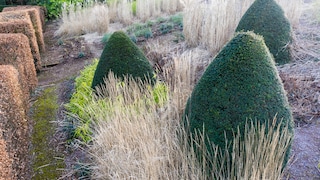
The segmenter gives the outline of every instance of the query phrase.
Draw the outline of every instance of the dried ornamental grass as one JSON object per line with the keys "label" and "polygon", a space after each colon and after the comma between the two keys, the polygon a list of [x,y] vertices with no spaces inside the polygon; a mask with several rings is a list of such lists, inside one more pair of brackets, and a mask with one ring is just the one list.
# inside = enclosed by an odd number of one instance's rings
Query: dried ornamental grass
{"label": "dried ornamental grass", "polygon": [[29,97],[29,93],[34,90],[37,85],[38,81],[37,80],[35,67],[33,62],[33,58],[31,52],[28,38],[22,34],[19,33],[15,34],[0,34],[0,65],[12,65],[18,70],[19,74],[19,81],[23,89],[23,95],[27,101]]}
{"label": "dried ornamental grass", "polygon": [[183,9],[183,7],[182,3],[178,0],[137,0],[136,3],[136,16],[143,21],[145,21],[151,17],[156,17],[162,14],[162,13],[171,14],[172,14]]}
{"label": "dried ornamental grass", "polygon": [[[181,0],[185,7],[183,11],[184,11],[184,20],[183,18],[184,29],[183,30],[187,44],[191,46],[196,46],[201,45],[208,49],[214,55],[230,40],[233,35],[237,25],[243,15],[254,1],[255,0],[243,0],[239,1],[235,0],[229,0],[231,1],[223,0],[206,1],[196,0]],[[301,13],[302,0],[288,1],[290,0],[276,0],[277,3],[281,5],[287,17],[295,28],[298,24]]]}
{"label": "dried ornamental grass", "polygon": [[97,32],[100,34],[107,32],[109,27],[109,10],[107,5],[103,4],[99,4],[89,5],[84,7],[80,4],[69,4],[71,5],[64,4],[62,11],[62,22],[63,22],[59,28],[55,33],[55,35],[62,36],[67,36],[82,35],[88,33],[92,33]]}
{"label": "dried ornamental grass", "polygon": [[4,8],[2,12],[10,12],[14,11],[16,12],[18,11],[23,12],[27,12],[30,17],[32,23],[35,30],[35,33],[40,52],[44,52],[45,50],[45,46],[44,42],[42,24],[39,9],[30,7],[31,8],[22,8],[25,6],[19,6],[14,8],[12,7],[8,8]]}
{"label": "dried ornamental grass", "polygon": [[27,36],[28,37],[30,46],[34,61],[35,66],[38,71],[41,69],[41,61],[39,49],[37,42],[37,41],[34,28],[33,29],[32,23],[29,16],[26,12],[21,12],[17,13],[12,12],[8,13],[0,13],[0,33],[21,33]]}
{"label": "dried ornamental grass", "polygon": [[26,116],[26,110],[23,104],[23,99],[18,77],[18,72],[13,66],[9,65],[0,65],[0,120],[0,127],[3,131],[3,138],[7,144],[7,151],[10,157],[13,161],[12,167],[14,175],[14,179],[29,179],[29,168],[28,164],[30,161],[28,152],[30,136],[30,132],[29,123]]}

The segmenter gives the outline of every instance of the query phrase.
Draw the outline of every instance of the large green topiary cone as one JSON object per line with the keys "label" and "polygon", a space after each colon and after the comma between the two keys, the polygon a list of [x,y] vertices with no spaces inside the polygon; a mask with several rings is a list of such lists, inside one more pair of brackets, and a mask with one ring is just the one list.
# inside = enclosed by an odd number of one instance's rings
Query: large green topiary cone
{"label": "large green topiary cone", "polygon": [[[242,33],[237,34],[221,51],[216,57],[214,61],[210,64],[194,89],[187,103],[185,111],[184,118],[188,117],[191,132],[202,130],[204,124],[205,134],[209,137],[210,141],[224,149],[225,145],[225,133],[229,142],[233,140],[233,131],[236,132],[237,125],[243,133],[246,120],[260,121],[262,124],[272,119],[276,116],[279,123],[282,118],[281,127],[287,124],[289,125],[289,132],[293,134],[293,122],[292,115],[282,83],[276,69],[273,58],[265,44],[262,37],[250,32]],[[289,151],[288,149],[285,162],[287,162]]]}
{"label": "large green topiary cone", "polygon": [[266,44],[273,55],[275,59],[276,63],[284,64],[290,61],[291,59],[290,51],[288,45],[292,42],[291,30],[291,26],[282,9],[274,0],[256,0],[247,11],[242,18],[239,23],[236,31],[254,31],[254,33],[258,34],[263,36]]}
{"label": "large green topiary cone", "polygon": [[149,83],[154,84],[155,80],[153,77],[154,76],[154,72],[151,65],[148,60],[143,53],[130,39],[125,33],[121,31],[117,31],[112,34],[102,53],[93,78],[92,86],[93,90],[97,85],[103,85],[104,81],[103,79],[107,77],[109,72],[112,71],[118,78],[122,78],[127,75],[132,77],[136,79],[140,78],[143,81]]}

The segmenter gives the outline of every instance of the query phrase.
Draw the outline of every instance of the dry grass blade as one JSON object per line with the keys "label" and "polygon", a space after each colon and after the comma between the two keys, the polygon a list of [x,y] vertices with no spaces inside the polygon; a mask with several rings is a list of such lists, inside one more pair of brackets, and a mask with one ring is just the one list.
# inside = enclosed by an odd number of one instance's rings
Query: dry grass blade
{"label": "dry grass blade", "polygon": [[241,140],[239,128],[235,137],[233,146],[231,171],[229,179],[276,179],[280,180],[282,176],[282,171],[284,158],[287,150],[291,144],[292,138],[289,132],[287,127],[281,130],[280,131],[280,126],[276,126],[275,123],[277,121],[275,117],[270,126],[266,126],[265,124],[255,123],[252,122],[247,124],[244,134],[244,138],[245,139]]}
{"label": "dry grass blade", "polygon": [[102,34],[108,31],[109,23],[109,11],[107,6],[103,4],[89,4],[83,8],[81,4],[64,4],[62,12],[62,23],[58,30],[56,31],[56,35],[63,36],[70,36],[81,35],[86,33],[90,33],[97,32],[100,34]]}

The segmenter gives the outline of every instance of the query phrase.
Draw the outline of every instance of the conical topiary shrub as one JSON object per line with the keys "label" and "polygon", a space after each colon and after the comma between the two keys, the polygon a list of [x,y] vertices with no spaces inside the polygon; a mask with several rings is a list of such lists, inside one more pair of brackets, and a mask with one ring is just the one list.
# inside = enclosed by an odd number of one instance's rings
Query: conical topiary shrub
{"label": "conical topiary shrub", "polygon": [[136,79],[139,78],[143,81],[149,83],[154,84],[155,80],[153,76],[154,76],[154,72],[152,67],[148,60],[143,53],[130,39],[125,33],[121,31],[117,31],[112,34],[105,47],[103,51],[96,69],[93,80],[92,85],[92,89],[99,85],[105,84],[103,79],[107,77],[109,72],[112,71],[118,78],[122,78],[127,75],[132,77]]}
{"label": "conical topiary shrub", "polygon": [[258,34],[263,36],[266,44],[273,55],[275,59],[276,63],[284,64],[290,61],[291,59],[290,51],[288,45],[292,40],[291,31],[291,27],[290,23],[287,18],[286,18],[282,9],[274,0],[256,0],[250,7],[244,15],[240,21],[236,30],[237,31],[254,31],[254,33]]}
{"label": "conical topiary shrub", "polygon": [[[194,89],[187,103],[185,111],[184,118],[188,117],[191,132],[202,131],[204,125],[205,134],[210,141],[224,149],[225,145],[225,135],[229,142],[233,140],[233,131],[236,132],[238,125],[242,133],[247,120],[260,121],[262,124],[272,119],[276,116],[279,123],[282,118],[281,127],[288,124],[290,133],[293,133],[293,121],[291,112],[283,86],[276,69],[273,58],[265,44],[262,37],[250,32],[243,32],[237,34],[221,51],[216,57],[214,61],[210,64]],[[288,158],[289,148],[287,152],[286,162]]]}

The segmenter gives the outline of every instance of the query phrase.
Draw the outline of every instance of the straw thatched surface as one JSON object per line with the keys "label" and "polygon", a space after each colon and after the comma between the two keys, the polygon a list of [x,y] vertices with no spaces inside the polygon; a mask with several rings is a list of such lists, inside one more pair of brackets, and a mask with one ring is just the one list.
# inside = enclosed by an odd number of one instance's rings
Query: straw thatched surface
{"label": "straw thatched surface", "polygon": [[31,50],[33,56],[36,69],[36,70],[40,70],[41,68],[41,62],[39,49],[36,38],[35,31],[32,25],[29,15],[25,12],[21,12],[17,13],[13,12],[10,12],[6,13],[0,13],[0,33],[21,33],[27,36],[28,37]]}
{"label": "straw thatched surface", "polygon": [[0,34],[0,65],[13,65],[19,72],[19,81],[23,89],[23,95],[27,101],[29,97],[29,92],[33,91],[37,85],[38,81],[36,76],[36,72],[29,44],[28,38],[23,34],[18,33],[16,34]]}
{"label": "straw thatched surface", "polygon": [[20,6],[16,7],[4,8],[3,12],[13,12],[13,11],[17,13],[22,11],[23,13],[24,11],[27,12],[29,14],[32,24],[35,30],[35,34],[37,39],[38,47],[39,45],[40,52],[44,52],[45,51],[45,47],[43,35],[43,31],[42,29],[43,27],[40,16],[40,10],[36,8],[32,8],[30,5],[30,8],[22,8],[25,6]]}
{"label": "straw thatched surface", "polygon": [[41,21],[42,26],[42,30],[44,30],[45,24],[45,17],[47,12],[46,11],[45,7],[41,6],[27,5],[23,5],[23,6],[7,7],[3,8],[2,12],[14,11],[18,10],[31,9],[36,9],[37,11],[37,15],[38,13]]}
{"label": "straw thatched surface", "polygon": [[25,108],[22,99],[23,99],[18,77],[19,75],[18,71],[11,65],[1,65],[0,68],[0,120],[0,128],[2,131],[3,138],[7,145],[7,150],[9,157],[13,159],[12,167],[14,179],[28,179],[29,171],[29,158],[28,149],[30,138],[30,130],[29,123],[26,117]]}

